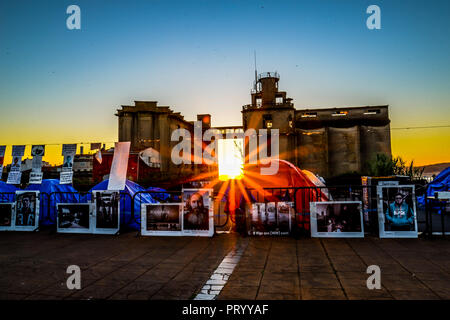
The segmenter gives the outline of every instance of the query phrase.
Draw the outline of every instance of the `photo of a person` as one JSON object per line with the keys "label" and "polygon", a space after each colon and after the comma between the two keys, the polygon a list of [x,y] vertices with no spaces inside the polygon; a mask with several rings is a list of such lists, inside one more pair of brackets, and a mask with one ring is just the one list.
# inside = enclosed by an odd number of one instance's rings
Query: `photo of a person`
{"label": "photo of a person", "polygon": [[96,228],[105,229],[119,229],[119,199],[120,197],[118,192],[96,192]]}
{"label": "photo of a person", "polygon": [[[414,223],[415,221],[415,216],[413,211],[411,207],[407,202],[406,198],[408,197],[409,193],[406,191],[402,192],[395,192],[394,201],[389,202],[385,211],[385,227],[387,231],[413,231],[415,227]],[[391,199],[388,194],[389,192],[385,188],[388,199]]]}
{"label": "photo of a person", "polygon": [[417,225],[415,203],[415,193],[413,185],[385,185],[377,187],[378,204],[379,202],[378,209],[379,229],[380,237],[417,237]]}
{"label": "photo of a person", "polygon": [[183,228],[186,230],[209,230],[209,192],[204,192],[200,191],[183,191],[183,201],[184,205],[183,212]]}
{"label": "photo of a person", "polygon": [[329,202],[315,202],[311,203],[311,213],[313,217],[311,220],[311,233],[313,237],[364,237],[362,214],[362,203],[359,201],[331,201]]}
{"label": "photo of a person", "polygon": [[69,155],[68,155],[64,157],[64,161],[63,166],[64,169],[69,170],[73,167],[73,156]]}
{"label": "photo of a person", "polygon": [[34,192],[24,192],[22,193],[18,193],[16,197],[16,213],[15,226],[35,226],[36,220],[36,214],[37,194]]}
{"label": "photo of a person", "polygon": [[20,171],[21,164],[20,157],[16,156],[12,158],[14,159],[13,160],[11,166],[11,171]]}

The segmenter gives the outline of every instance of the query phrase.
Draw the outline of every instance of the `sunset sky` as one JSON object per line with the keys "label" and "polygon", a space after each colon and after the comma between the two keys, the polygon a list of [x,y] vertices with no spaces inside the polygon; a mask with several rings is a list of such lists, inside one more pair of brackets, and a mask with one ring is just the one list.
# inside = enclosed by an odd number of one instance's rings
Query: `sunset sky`
{"label": "sunset sky", "polygon": [[[249,103],[254,74],[253,54],[256,49],[258,72],[278,71],[281,77],[280,88],[292,98],[296,108],[311,108],[389,104],[393,155],[399,155],[420,165],[450,161],[450,1],[398,1],[394,0],[346,1],[342,0],[268,1],[219,0],[215,1],[135,1],[72,0],[68,1],[31,1],[1,0],[0,8],[0,145],[23,144],[55,144],[48,153],[60,158],[60,143],[99,142],[115,142],[118,136],[116,110],[120,105],[133,104],[133,100],[155,100],[183,114],[187,120],[194,120],[197,113],[211,113],[213,126],[242,125],[241,106]],[[66,7],[75,3],[81,7],[81,30],[68,30],[66,26]],[[368,30],[366,26],[366,7],[375,3],[381,7],[381,30]],[[439,128],[407,129],[401,128],[443,126]]]}

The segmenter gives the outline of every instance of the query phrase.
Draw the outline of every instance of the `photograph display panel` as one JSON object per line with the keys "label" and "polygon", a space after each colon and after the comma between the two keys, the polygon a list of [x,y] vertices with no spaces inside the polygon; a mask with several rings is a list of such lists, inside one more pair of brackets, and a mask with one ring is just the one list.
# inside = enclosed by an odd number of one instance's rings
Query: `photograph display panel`
{"label": "photograph display panel", "polygon": [[182,222],[183,203],[165,203],[161,204],[141,204],[141,234],[144,235],[178,236],[182,235]]}
{"label": "photograph display panel", "polygon": [[182,189],[183,211],[183,218],[182,227],[184,235],[203,236],[213,236],[214,232],[214,211],[212,199],[213,191],[212,189]]}
{"label": "photograph display panel", "polygon": [[39,191],[16,191],[15,216],[15,225],[14,230],[25,231],[33,231],[37,229],[39,225]]}
{"label": "photograph display panel", "polygon": [[107,234],[114,234],[118,232],[120,227],[120,210],[119,205],[120,197],[120,193],[116,191],[93,191],[95,207],[95,216],[94,233]]}
{"label": "photograph display panel", "polygon": [[250,235],[289,235],[292,229],[293,221],[291,220],[295,218],[294,202],[269,202],[267,203],[252,203],[250,211],[250,227],[248,233]]}
{"label": "photograph display panel", "polygon": [[64,233],[92,233],[93,229],[93,219],[95,218],[93,215],[93,204],[87,203],[57,203],[57,231]]}
{"label": "photograph display panel", "polygon": [[418,238],[417,219],[415,200],[415,189],[414,185],[385,185],[377,187],[378,210],[379,224],[379,234],[380,238]]}
{"label": "photograph display panel", "polygon": [[362,201],[328,201],[326,202],[310,202],[311,213],[311,217],[310,221],[311,225],[311,236],[314,237],[339,238],[364,238],[364,228],[362,206]]}

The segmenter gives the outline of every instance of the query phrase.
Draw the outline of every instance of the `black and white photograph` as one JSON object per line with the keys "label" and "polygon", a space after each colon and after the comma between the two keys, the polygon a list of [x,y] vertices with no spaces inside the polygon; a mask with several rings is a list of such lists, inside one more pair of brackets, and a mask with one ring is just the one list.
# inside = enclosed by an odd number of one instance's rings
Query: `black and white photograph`
{"label": "black and white photograph", "polygon": [[291,220],[294,215],[293,202],[269,202],[267,203],[252,203],[250,211],[250,226],[248,232],[249,235],[261,236],[262,235],[288,235],[291,230],[292,222]]}
{"label": "black and white photograph", "polygon": [[119,192],[113,191],[94,191],[95,207],[95,233],[114,234],[118,232],[120,225],[120,213],[119,204],[120,196]]}
{"label": "black and white photograph", "polygon": [[14,230],[14,216],[13,211],[14,207],[14,203],[0,203],[0,231]]}
{"label": "black and white photograph", "polygon": [[292,220],[294,219],[295,215],[294,203],[292,202],[278,202],[277,205],[277,228],[280,233],[280,235],[287,235],[291,232],[292,224]]}
{"label": "black and white photograph", "polygon": [[378,208],[379,234],[381,238],[417,238],[418,234],[417,227],[417,221],[415,201],[415,189],[414,185],[385,185],[377,187]]}
{"label": "black and white photograph", "polygon": [[16,191],[15,219],[15,230],[29,231],[33,231],[38,227],[39,223],[39,191]]}
{"label": "black and white photograph", "polygon": [[41,157],[45,155],[45,145],[33,145],[31,151],[31,156],[35,157],[36,156],[41,156]]}
{"label": "black and white photograph", "polygon": [[364,232],[362,210],[362,201],[328,201],[326,202],[311,202],[310,206],[311,208],[311,236],[314,237],[341,238],[364,238]]}
{"label": "black and white photograph", "polygon": [[214,231],[213,224],[213,210],[211,198],[213,191],[212,189],[182,189],[183,209],[183,233],[187,235],[212,236]]}
{"label": "black and white photograph", "polygon": [[92,208],[92,204],[86,203],[57,203],[57,231],[67,233],[88,233],[92,232],[91,224]]}
{"label": "black and white photograph", "polygon": [[152,204],[142,204],[141,215],[141,235],[159,235],[176,236],[182,235],[182,203],[170,203],[156,204],[150,203]]}

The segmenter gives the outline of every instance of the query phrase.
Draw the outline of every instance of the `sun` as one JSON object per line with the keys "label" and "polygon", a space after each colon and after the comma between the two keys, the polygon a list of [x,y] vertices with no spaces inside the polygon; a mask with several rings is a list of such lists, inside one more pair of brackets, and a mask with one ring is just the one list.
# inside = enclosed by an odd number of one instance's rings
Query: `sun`
{"label": "sun", "polygon": [[219,180],[224,181],[235,179],[241,179],[243,176],[243,167],[244,163],[243,148],[243,139],[219,139],[218,142],[218,166]]}

